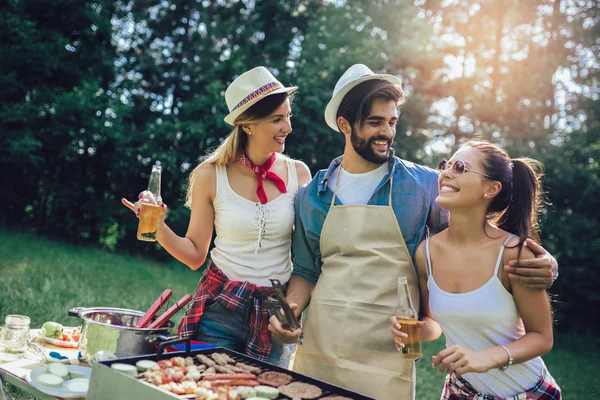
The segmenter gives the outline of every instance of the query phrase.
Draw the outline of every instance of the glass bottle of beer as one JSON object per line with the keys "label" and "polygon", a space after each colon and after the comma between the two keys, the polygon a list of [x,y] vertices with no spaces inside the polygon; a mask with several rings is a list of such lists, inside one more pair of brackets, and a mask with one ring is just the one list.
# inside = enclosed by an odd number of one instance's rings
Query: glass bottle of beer
{"label": "glass bottle of beer", "polygon": [[152,242],[156,241],[159,221],[162,213],[160,189],[161,185],[161,165],[153,165],[147,191],[144,197],[147,201],[143,201],[140,205],[140,211],[137,237],[139,240]]}
{"label": "glass bottle of beer", "polygon": [[401,326],[400,330],[409,336],[401,341],[406,345],[401,350],[402,357],[406,359],[417,360],[423,356],[421,344],[418,324],[418,315],[412,301],[406,277],[400,275],[397,280],[398,284],[398,307],[396,311],[396,319]]}

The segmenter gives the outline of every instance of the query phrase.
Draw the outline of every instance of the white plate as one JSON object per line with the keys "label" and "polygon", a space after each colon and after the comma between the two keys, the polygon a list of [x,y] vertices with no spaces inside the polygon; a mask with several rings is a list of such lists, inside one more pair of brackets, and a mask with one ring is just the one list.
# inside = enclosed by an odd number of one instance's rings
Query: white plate
{"label": "white plate", "polygon": [[[56,346],[68,348],[78,348],[79,342],[77,341],[72,341],[74,342],[68,341],[60,340],[53,338],[42,336],[40,335],[44,341],[45,341]],[[78,328],[69,328],[65,327],[64,330],[65,333],[71,333],[77,329]]]}
{"label": "white plate", "polygon": [[74,342],[60,340],[43,336],[41,336],[43,340],[47,342],[56,346],[68,348],[78,348],[79,343],[74,341]]}
{"label": "white plate", "polygon": [[[47,372],[46,367],[42,366],[32,370],[27,380],[30,384],[40,391],[46,394],[57,397],[68,398],[76,398],[85,397],[88,391],[82,392],[73,392],[66,389],[69,379],[65,380],[61,388],[56,388],[45,386],[39,383],[37,378],[42,374]],[[91,368],[80,366],[68,365],[67,368],[72,371],[84,373],[88,380],[91,376]]]}

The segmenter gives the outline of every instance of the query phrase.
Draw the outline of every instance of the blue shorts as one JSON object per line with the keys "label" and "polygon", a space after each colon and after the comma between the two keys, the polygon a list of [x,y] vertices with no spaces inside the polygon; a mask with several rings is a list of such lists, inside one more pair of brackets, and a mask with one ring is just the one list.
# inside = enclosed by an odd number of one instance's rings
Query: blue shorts
{"label": "blue shorts", "polygon": [[[246,353],[246,345],[250,338],[249,320],[252,309],[251,303],[245,307],[241,309],[233,311],[217,303],[210,303],[207,301],[204,311],[193,339],[208,343],[216,346],[223,347],[244,354]],[[283,344],[273,337],[271,338],[271,350],[267,362],[284,368],[289,369],[290,360],[296,345],[292,344]]]}

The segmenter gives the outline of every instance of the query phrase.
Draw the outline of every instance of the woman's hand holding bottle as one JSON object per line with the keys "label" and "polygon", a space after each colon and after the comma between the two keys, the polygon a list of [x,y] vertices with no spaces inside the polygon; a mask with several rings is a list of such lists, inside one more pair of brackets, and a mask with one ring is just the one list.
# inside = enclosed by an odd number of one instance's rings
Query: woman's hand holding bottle
{"label": "woman's hand holding bottle", "polygon": [[[407,332],[410,330],[409,327],[402,327],[402,324],[398,321],[398,317],[394,316],[390,316],[390,321],[392,324],[392,328],[391,330],[394,342],[397,350],[401,352],[406,345],[405,341],[409,338],[409,334]],[[428,324],[424,321],[414,321],[416,322],[413,327],[418,329],[414,330],[413,328],[414,333],[419,332]],[[409,341],[413,342],[416,340],[420,340],[420,336],[412,339]]]}
{"label": "woman's hand holding bottle", "polygon": [[126,199],[122,198],[122,204],[134,211],[139,219],[137,238],[143,241],[156,241],[159,223],[164,221],[167,208],[160,197],[161,196],[156,196],[150,191],[147,190],[140,193],[139,199],[136,203],[132,203]]}
{"label": "woman's hand holding bottle", "polygon": [[134,204],[125,198],[121,199],[122,204],[134,212],[138,218],[140,217],[141,205],[142,203],[152,205],[157,205],[163,207],[163,218],[165,214],[167,209],[167,205],[163,203],[161,198],[156,199],[152,193],[146,190],[139,194],[138,199]]}

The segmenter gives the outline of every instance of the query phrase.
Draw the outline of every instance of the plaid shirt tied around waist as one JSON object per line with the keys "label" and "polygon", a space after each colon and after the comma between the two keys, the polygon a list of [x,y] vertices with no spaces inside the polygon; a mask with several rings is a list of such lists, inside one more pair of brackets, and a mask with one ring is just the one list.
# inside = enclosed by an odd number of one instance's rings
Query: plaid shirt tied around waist
{"label": "plaid shirt tied around waist", "polygon": [[[251,300],[252,310],[249,321],[250,335],[246,348],[246,355],[264,361],[268,358],[271,348],[271,335],[268,329],[269,312],[263,304],[263,300],[274,294],[273,288],[257,286],[248,282],[234,281],[228,279],[224,273],[210,260],[206,271],[201,279],[190,307],[181,320],[177,333],[183,337],[189,337],[195,334],[204,311],[207,299],[213,301],[233,311],[242,310]],[[286,283],[283,288],[288,288]]]}
{"label": "plaid shirt tied around waist", "polygon": [[503,398],[489,394],[478,393],[468,381],[462,377],[457,377],[453,374],[447,374],[445,384],[440,400],[561,400],[561,392],[560,388],[548,371],[544,368],[540,379],[534,387],[522,393],[507,398]]}

